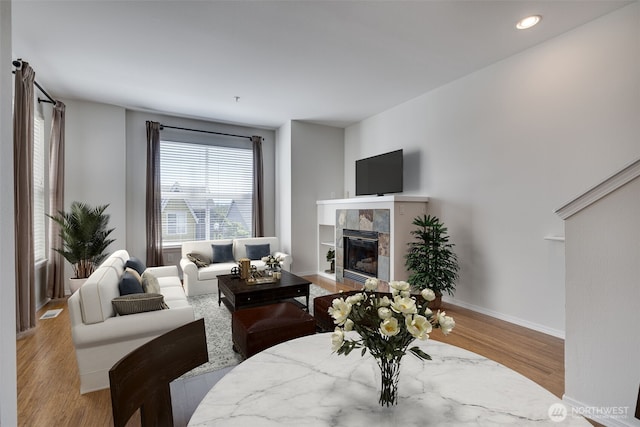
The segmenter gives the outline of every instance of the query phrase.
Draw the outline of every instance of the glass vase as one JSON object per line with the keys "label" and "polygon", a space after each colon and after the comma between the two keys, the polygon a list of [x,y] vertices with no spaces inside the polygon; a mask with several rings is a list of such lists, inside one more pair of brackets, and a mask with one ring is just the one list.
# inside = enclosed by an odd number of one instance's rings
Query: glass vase
{"label": "glass vase", "polygon": [[396,405],[398,400],[398,386],[401,363],[401,358],[393,358],[389,359],[385,357],[375,359],[376,360],[380,370],[381,378],[381,385],[379,401],[380,405],[385,406],[389,406]]}

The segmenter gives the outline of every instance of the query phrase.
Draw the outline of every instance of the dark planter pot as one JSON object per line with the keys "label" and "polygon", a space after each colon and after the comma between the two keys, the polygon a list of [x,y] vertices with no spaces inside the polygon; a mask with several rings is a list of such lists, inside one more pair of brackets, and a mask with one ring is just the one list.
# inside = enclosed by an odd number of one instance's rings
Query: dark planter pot
{"label": "dark planter pot", "polygon": [[428,303],[428,308],[434,311],[441,309],[442,305],[442,295],[440,292],[436,292],[436,298]]}

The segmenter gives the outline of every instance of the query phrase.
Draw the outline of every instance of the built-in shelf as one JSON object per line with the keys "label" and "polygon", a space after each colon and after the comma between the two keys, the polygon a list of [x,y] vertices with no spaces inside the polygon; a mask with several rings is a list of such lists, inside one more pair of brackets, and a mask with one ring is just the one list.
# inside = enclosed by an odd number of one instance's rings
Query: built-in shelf
{"label": "built-in shelf", "polygon": [[546,236],[545,235],[544,240],[553,241],[563,242],[565,241],[565,237],[563,236]]}
{"label": "built-in shelf", "polygon": [[321,242],[321,245],[333,247],[335,246],[335,242]]}

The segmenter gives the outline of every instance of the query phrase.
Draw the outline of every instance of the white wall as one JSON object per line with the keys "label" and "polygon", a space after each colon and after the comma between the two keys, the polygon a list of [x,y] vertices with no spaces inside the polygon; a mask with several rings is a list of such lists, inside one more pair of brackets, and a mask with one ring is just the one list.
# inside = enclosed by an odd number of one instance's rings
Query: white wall
{"label": "white wall", "polygon": [[278,232],[284,249],[293,255],[292,272],[304,275],[317,273],[317,216],[316,201],[342,197],[344,179],[342,171],[344,144],[344,129],[337,128],[298,121],[290,121],[277,130],[277,186],[278,190],[277,201],[277,222]]}
{"label": "white wall", "polygon": [[[134,111],[127,111],[126,117],[127,163],[126,169],[127,205],[127,234],[126,247],[131,254],[142,259],[146,259],[146,204],[145,200],[146,188],[146,121],[156,121],[168,126],[172,126],[250,136],[263,136],[264,207],[264,220],[265,236],[272,236],[276,232],[275,227],[275,131],[249,127],[202,121]],[[187,142],[199,142],[208,136],[196,132],[180,131],[167,129],[161,132],[161,136],[174,137],[171,139]]]}
{"label": "white wall", "polygon": [[461,276],[457,287],[456,302],[520,324],[559,336],[564,335],[564,261],[561,243],[544,240],[547,235],[563,235],[563,223],[552,212],[570,197],[583,191],[586,183],[597,182],[640,154],[640,122],[638,2],[613,13],[348,128],[345,133],[345,190],[354,195],[354,162],[359,158],[399,148],[405,148],[405,194],[430,196],[429,211],[442,219],[448,227],[461,262]]}
{"label": "white wall", "polygon": [[[276,132],[276,217],[276,235],[279,236],[282,251],[291,254],[292,240],[292,231],[291,227],[292,219],[292,211],[291,207],[292,203],[291,194],[292,183],[291,160],[291,122],[289,121],[279,128]],[[293,258],[292,270],[294,269],[295,263],[295,258]]]}
{"label": "white wall", "polygon": [[12,76],[11,8],[12,4],[11,0],[0,1],[0,181],[3,191],[0,197],[0,266],[1,276],[0,283],[2,294],[0,301],[0,426],[17,426],[16,340],[15,297],[15,278],[14,225],[13,214],[14,210],[13,199],[13,192],[7,189],[13,188],[12,100],[13,99]]}
{"label": "white wall", "polygon": [[[127,234],[126,207],[126,163],[125,108],[92,102],[72,100],[62,100],[66,105],[65,128],[65,179],[64,210],[68,209],[73,201],[85,202],[92,206],[110,204],[105,213],[110,215],[109,228],[116,228],[110,236],[116,240],[106,251],[111,252],[117,249],[126,247]],[[65,278],[71,277],[72,269],[69,263],[65,263]],[[66,289],[69,283],[65,283]]]}
{"label": "white wall", "polygon": [[566,266],[567,324],[565,350],[566,369],[564,398],[572,405],[585,408],[620,408],[618,415],[627,417],[619,419],[609,419],[606,414],[585,413],[605,425],[627,425],[640,426],[640,420],[633,420],[640,378],[640,341],[638,337],[640,289],[640,177],[620,188],[566,220]]}
{"label": "white wall", "polygon": [[344,129],[296,121],[291,121],[291,158],[290,165],[281,165],[290,168],[292,177],[291,184],[291,253],[293,257],[292,271],[298,274],[315,274],[317,270],[317,212],[316,201],[342,197],[343,185],[343,173]]}

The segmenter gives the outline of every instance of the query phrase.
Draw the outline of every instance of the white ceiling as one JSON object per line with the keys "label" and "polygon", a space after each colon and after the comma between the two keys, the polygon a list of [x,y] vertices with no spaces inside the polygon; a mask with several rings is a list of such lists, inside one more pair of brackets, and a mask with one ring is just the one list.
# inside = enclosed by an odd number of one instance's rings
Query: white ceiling
{"label": "white ceiling", "polygon": [[[276,128],[289,120],[303,120],[343,127],[390,108],[630,3],[622,0],[523,0],[341,1],[188,1],[12,0],[13,56],[28,61],[36,72],[36,79],[52,96],[93,101],[182,116]],[[532,13],[543,15],[542,23],[530,30],[518,31],[513,27],[518,19]]]}

